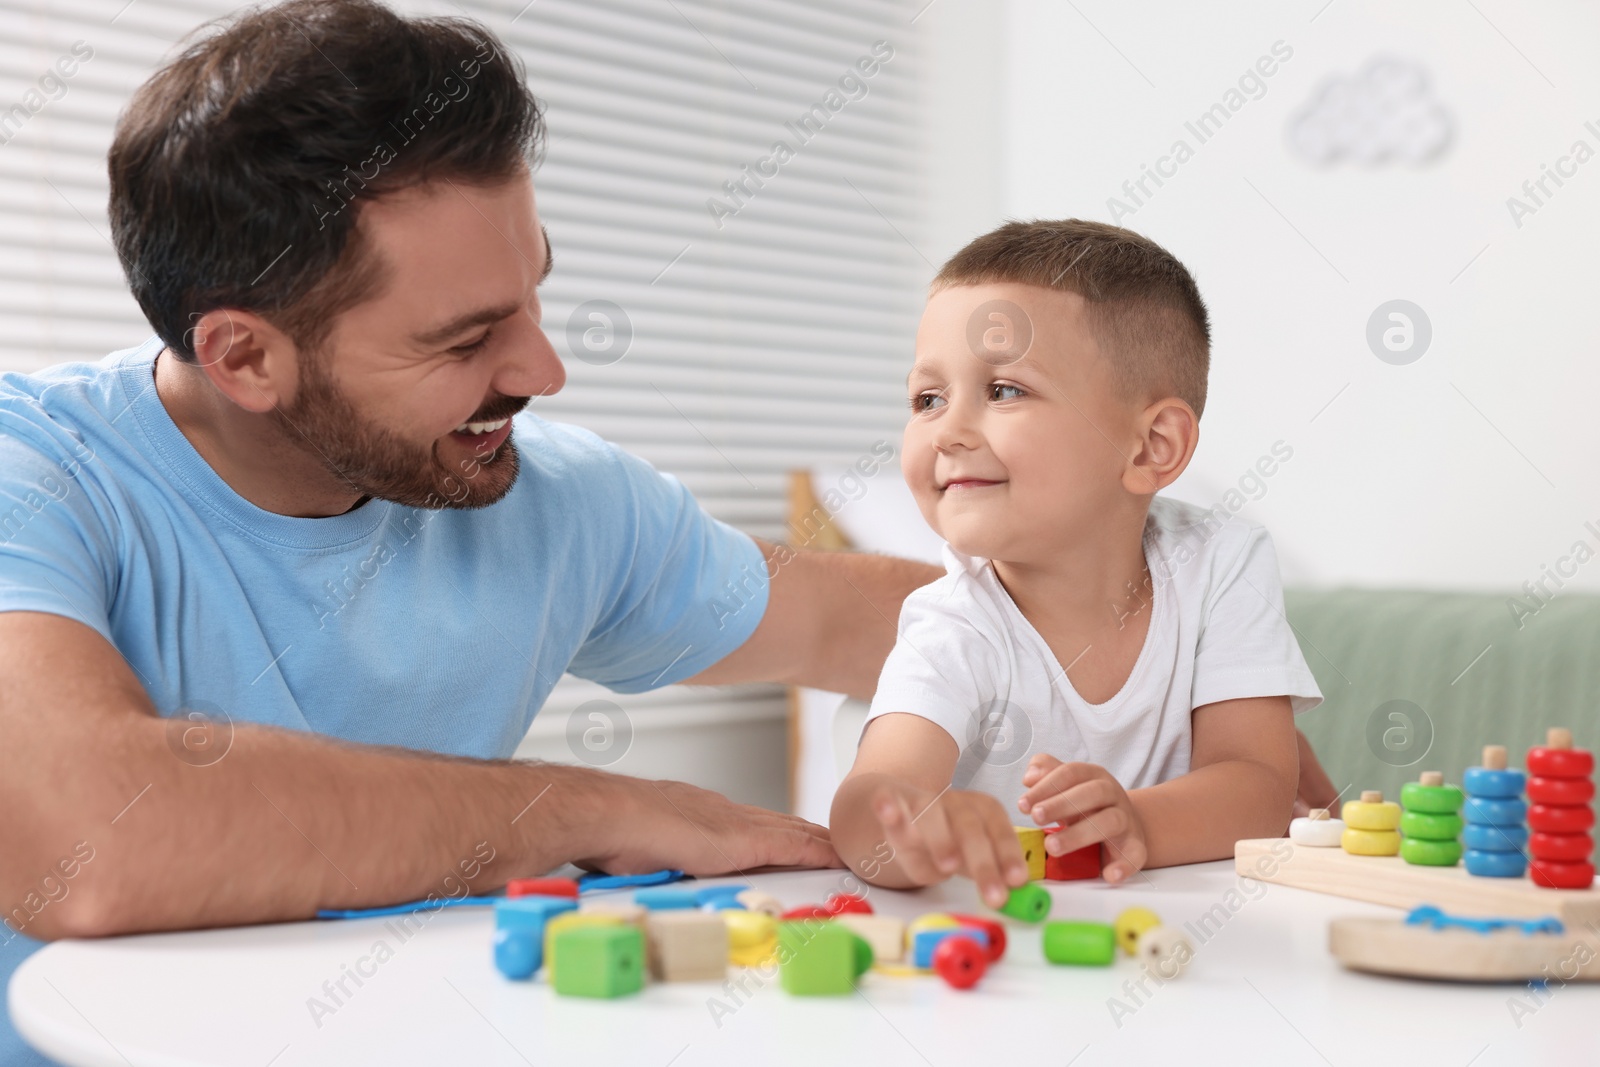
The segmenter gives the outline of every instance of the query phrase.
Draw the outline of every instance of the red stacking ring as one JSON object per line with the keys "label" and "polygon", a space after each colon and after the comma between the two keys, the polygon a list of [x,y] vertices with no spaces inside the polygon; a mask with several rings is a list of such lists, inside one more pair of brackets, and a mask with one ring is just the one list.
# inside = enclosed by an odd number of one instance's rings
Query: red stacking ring
{"label": "red stacking ring", "polygon": [[1566,778],[1587,777],[1593,773],[1594,761],[1592,753],[1586,750],[1534,747],[1529,749],[1527,756],[1527,769],[1530,775],[1554,778]]}
{"label": "red stacking ring", "polygon": [[1535,860],[1530,865],[1529,873],[1534,884],[1547,888],[1566,889],[1590,889],[1593,885],[1595,870],[1593,864],[1588,862],[1572,863]]}
{"label": "red stacking ring", "polygon": [[1586,777],[1559,777],[1537,776],[1527,780],[1526,789],[1528,800],[1533,803],[1566,806],[1587,805],[1593,800],[1595,793],[1594,780]]}
{"label": "red stacking ring", "polygon": [[1534,804],[1527,811],[1527,824],[1532,831],[1559,834],[1573,834],[1586,833],[1594,826],[1594,810],[1586,806],[1565,806]]}
{"label": "red stacking ring", "polygon": [[1555,834],[1538,832],[1531,835],[1528,846],[1529,854],[1537,860],[1564,862],[1580,862],[1589,860],[1595,850],[1592,836],[1583,833],[1571,834]]}

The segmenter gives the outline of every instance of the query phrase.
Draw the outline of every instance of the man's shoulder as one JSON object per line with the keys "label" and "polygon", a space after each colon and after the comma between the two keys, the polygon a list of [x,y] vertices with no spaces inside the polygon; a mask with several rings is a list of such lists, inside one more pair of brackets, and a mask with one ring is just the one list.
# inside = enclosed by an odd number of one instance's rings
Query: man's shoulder
{"label": "man's shoulder", "polygon": [[117,423],[130,406],[125,377],[130,366],[148,365],[161,345],[154,337],[140,346],[115,352],[96,362],[67,362],[29,373],[11,372],[0,375],[0,449],[7,451],[11,471],[35,458],[54,465],[70,458],[80,461],[95,454],[101,441],[109,434],[120,432]]}

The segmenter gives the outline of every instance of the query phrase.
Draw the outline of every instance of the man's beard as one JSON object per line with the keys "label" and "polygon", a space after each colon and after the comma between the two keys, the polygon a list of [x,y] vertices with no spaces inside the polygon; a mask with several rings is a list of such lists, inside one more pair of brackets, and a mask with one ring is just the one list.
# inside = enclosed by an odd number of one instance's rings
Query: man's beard
{"label": "man's beard", "polygon": [[[511,436],[493,453],[463,458],[454,469],[437,458],[438,441],[419,447],[388,429],[365,422],[335,383],[327,367],[327,354],[302,351],[295,403],[275,409],[272,414],[289,441],[313,455],[334,476],[364,495],[416,508],[481,508],[496,503],[510,491],[519,471],[519,457]],[[525,408],[529,398],[499,396],[466,421],[489,421],[510,417]]]}

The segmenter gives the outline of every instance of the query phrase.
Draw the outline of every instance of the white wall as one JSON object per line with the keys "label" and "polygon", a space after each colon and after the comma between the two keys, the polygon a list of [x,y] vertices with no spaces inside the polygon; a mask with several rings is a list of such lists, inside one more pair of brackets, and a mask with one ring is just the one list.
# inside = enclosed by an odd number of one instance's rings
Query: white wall
{"label": "white wall", "polygon": [[[1582,524],[1600,518],[1591,425],[1600,371],[1593,294],[1600,277],[1592,247],[1600,215],[1600,159],[1590,161],[1518,228],[1505,201],[1581,139],[1600,151],[1599,73],[1591,47],[1600,37],[1600,7],[1578,4],[1301,2],[1207,5],[1009,0],[1005,25],[1001,211],[1009,217],[1085,217],[1113,221],[1107,201],[1183,137],[1195,155],[1121,223],[1164,243],[1194,272],[1214,316],[1213,373],[1200,450],[1175,495],[1211,505],[1280,439],[1295,451],[1242,513],[1272,530],[1288,583],[1516,589],[1583,538],[1600,547]],[[1353,74],[1378,52],[1421,62],[1454,123],[1454,141],[1436,165],[1314,168],[1286,148],[1285,124],[1329,74]],[[1413,365],[1395,366],[1377,360],[1364,339],[1368,316],[1394,297],[1420,304],[1434,327],[1431,348]],[[1183,126],[1213,104],[1278,40],[1294,53],[1208,142],[1201,144]],[[1600,562],[1581,569],[1571,588],[1600,588]]]}

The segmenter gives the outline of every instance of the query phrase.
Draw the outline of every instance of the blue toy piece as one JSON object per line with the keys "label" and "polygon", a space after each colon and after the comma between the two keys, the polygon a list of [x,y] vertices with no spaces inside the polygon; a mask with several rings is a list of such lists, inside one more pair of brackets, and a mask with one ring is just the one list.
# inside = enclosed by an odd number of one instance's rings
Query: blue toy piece
{"label": "blue toy piece", "polygon": [[1504,851],[1469,849],[1464,853],[1464,863],[1469,874],[1482,877],[1511,878],[1519,878],[1526,872],[1527,858],[1519,851]]}
{"label": "blue toy piece", "polygon": [[712,912],[719,912],[725,910],[748,910],[745,905],[734,899],[713,897],[701,906],[701,910]]}
{"label": "blue toy piece", "polygon": [[1565,929],[1563,923],[1554,916],[1534,920],[1485,918],[1481,919],[1453,916],[1432,905],[1423,905],[1412,910],[1404,920],[1407,925],[1428,925],[1435,929],[1461,928],[1484,934],[1504,929],[1517,929],[1526,935],[1541,934],[1563,934]]}
{"label": "blue toy piece", "polygon": [[591,872],[578,877],[580,891],[602,890],[662,885],[682,880],[687,876],[682,870],[672,869],[665,869],[659,871],[634,875],[608,875],[597,872]]}
{"label": "blue toy piece", "polygon": [[1522,771],[1505,769],[1491,769],[1479,766],[1467,768],[1464,773],[1463,788],[1471,796],[1490,798],[1519,798],[1525,788],[1525,775]]}
{"label": "blue toy piece", "polygon": [[988,950],[989,938],[987,932],[977,927],[960,926],[951,928],[941,928],[919,931],[913,939],[912,960],[913,966],[923,969],[931,969],[933,965],[933,955],[940,942],[952,936],[968,937],[977,942],[981,948]]}
{"label": "blue toy piece", "polygon": [[1466,849],[1521,852],[1525,850],[1530,833],[1525,826],[1517,825],[1500,826],[1485,824],[1469,824],[1463,827],[1462,843]]}
{"label": "blue toy piece", "polygon": [[532,977],[542,966],[543,938],[528,929],[510,928],[496,929],[493,944],[494,961],[498,970],[508,979],[524,980]]}
{"label": "blue toy piece", "polygon": [[719,900],[734,901],[738,895],[751,889],[749,885],[720,885],[701,887],[694,892],[700,906],[705,907]]}
{"label": "blue toy piece", "polygon": [[695,890],[677,888],[656,887],[636,890],[633,898],[635,903],[652,910],[697,909],[701,903]]}
{"label": "blue toy piece", "polygon": [[1474,795],[1467,798],[1463,805],[1462,816],[1467,823],[1483,825],[1512,826],[1523,823],[1526,818],[1527,806],[1522,800],[1513,798],[1496,798],[1480,797]]}
{"label": "blue toy piece", "polygon": [[560,897],[530,896],[518,898],[502,898],[495,903],[495,929],[514,929],[530,931],[536,938],[542,940],[545,923],[552,916],[577,909],[578,903],[575,899]]}

